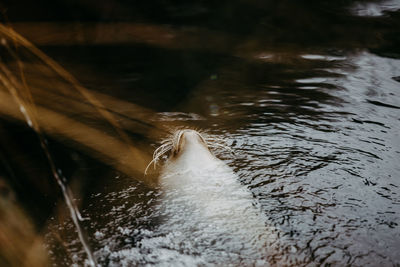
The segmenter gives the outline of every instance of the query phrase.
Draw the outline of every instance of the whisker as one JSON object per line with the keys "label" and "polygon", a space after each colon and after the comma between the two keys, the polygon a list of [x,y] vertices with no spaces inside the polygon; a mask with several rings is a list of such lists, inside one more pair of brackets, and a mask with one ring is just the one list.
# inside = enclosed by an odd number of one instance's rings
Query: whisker
{"label": "whisker", "polygon": [[[154,150],[153,154],[153,158],[147,166],[144,173],[147,174],[149,168],[153,164],[155,170],[158,163],[167,153],[171,151],[175,151],[179,149],[179,144],[183,134],[186,130],[190,128],[183,128],[175,131],[165,139],[161,141],[161,145]],[[210,149],[223,149],[229,151],[232,155],[235,152],[232,150],[224,139],[209,135],[204,131],[198,129],[194,129],[200,134],[200,137],[204,142]]]}
{"label": "whisker", "polygon": [[155,158],[157,154],[161,151],[166,148],[171,147],[171,144],[169,143],[165,143],[163,144],[156,149],[153,154],[153,158]]}
{"label": "whisker", "polygon": [[147,175],[147,172],[152,163],[156,163],[154,162],[158,159],[154,158],[150,161],[150,162],[145,169],[144,174],[145,175]]}
{"label": "whisker", "polygon": [[154,165],[154,169],[155,169],[158,162],[161,157],[169,151],[170,151],[172,147],[170,145],[166,144],[162,145],[155,150],[153,154],[153,158],[147,166],[144,172],[145,175],[147,175],[147,172],[149,168],[153,163]]}

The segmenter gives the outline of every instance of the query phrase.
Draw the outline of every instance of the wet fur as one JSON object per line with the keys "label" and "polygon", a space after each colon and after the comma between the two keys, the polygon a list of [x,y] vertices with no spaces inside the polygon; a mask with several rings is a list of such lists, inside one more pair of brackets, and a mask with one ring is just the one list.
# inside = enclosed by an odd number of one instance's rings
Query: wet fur
{"label": "wet fur", "polygon": [[[181,232],[187,234],[186,239],[189,243],[194,235],[201,236],[200,241],[214,240],[215,244],[222,243],[223,248],[218,245],[204,247],[204,251],[220,251],[226,249],[228,254],[220,254],[221,265],[226,255],[236,255],[247,260],[238,263],[246,265],[252,264],[253,260],[261,260],[265,263],[265,252],[270,234],[265,225],[265,219],[259,209],[254,198],[248,189],[239,183],[238,178],[231,168],[213,155],[210,149],[224,147],[224,145],[216,145],[212,142],[207,142],[207,136],[196,131],[186,129],[177,131],[155,151],[153,160],[149,165],[158,163],[163,157],[168,156],[164,163],[160,173],[160,187],[164,193],[162,201],[167,218],[164,227],[167,232]],[[237,250],[238,243],[242,247]],[[208,140],[216,140],[212,138]]]}

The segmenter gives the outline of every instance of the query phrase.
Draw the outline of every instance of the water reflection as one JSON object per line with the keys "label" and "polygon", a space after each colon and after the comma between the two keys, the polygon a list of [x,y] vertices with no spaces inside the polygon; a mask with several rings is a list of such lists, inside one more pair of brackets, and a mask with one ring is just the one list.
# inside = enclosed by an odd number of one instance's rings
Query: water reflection
{"label": "water reflection", "polygon": [[[22,97],[36,113],[35,118],[48,139],[55,164],[65,175],[87,220],[82,222],[97,261],[105,266],[160,264],[205,265],[219,261],[211,256],[230,250],[222,245],[214,255],[213,245],[196,247],[176,231],[165,231],[160,210],[160,193],[157,188],[151,188],[142,175],[151,151],[170,130],[177,126],[191,126],[205,129],[211,136],[224,139],[235,152],[235,156],[222,149],[214,152],[238,172],[240,183],[249,188],[266,216],[265,223],[275,229],[279,240],[276,251],[268,256],[273,265],[398,265],[400,199],[398,194],[400,169],[398,163],[400,152],[399,134],[400,102],[399,88],[400,66],[398,46],[398,3],[394,1],[346,1],[334,4],[322,1],[307,4],[289,1],[257,3],[253,1],[227,3],[223,1],[212,5],[204,3],[160,3],[159,9],[149,8],[150,4],[137,4],[134,12],[124,12],[127,21],[115,21],[105,8],[91,8],[93,21],[65,22],[16,22],[12,26],[44,49],[45,55],[29,43],[23,43],[12,56],[9,49],[18,38],[3,33],[1,72],[3,78],[0,92],[1,130],[1,174],[15,188],[17,199],[33,214],[42,209],[41,219],[34,218],[45,232],[45,241],[55,264],[84,265],[86,256],[76,235],[74,227],[60,202],[38,142],[27,127],[20,125],[25,119],[6,83],[13,84]],[[115,2],[116,10],[130,10],[132,4]],[[33,230],[28,239],[42,241]],[[46,56],[53,56],[65,69]],[[75,16],[90,16],[82,11]],[[213,235],[209,228],[204,235]],[[183,224],[189,229],[190,221]]]}
{"label": "water reflection", "polygon": [[[300,50],[295,61],[286,59],[286,64],[269,62],[267,66],[250,60],[245,67],[234,60],[225,68],[218,71],[218,79],[206,80],[193,89],[190,96],[179,108],[183,113],[159,113],[158,120],[191,121],[199,126],[211,128],[212,133],[227,140],[236,152],[235,158],[226,155],[224,151],[215,152],[231,164],[239,174],[241,182],[249,187],[261,204],[270,224],[279,229],[284,253],[280,251],[275,260],[280,264],[305,264],[309,263],[332,264],[393,264],[399,261],[397,253],[388,247],[398,247],[399,233],[397,229],[399,200],[397,175],[399,171],[396,161],[400,152],[399,141],[398,108],[398,84],[393,78],[400,72],[398,60],[380,57],[367,52],[350,51],[332,64],[329,54],[317,59],[306,57]],[[99,246],[98,255],[104,256],[103,262],[139,264],[146,262],[161,263],[163,259],[151,260],[162,251],[150,252],[139,248],[129,238],[141,240],[147,249],[163,246],[179,239],[179,236],[162,236],[146,222],[150,221],[152,208],[143,208],[157,198],[150,193],[144,206],[141,199],[119,205],[109,215],[118,214],[126,223],[117,222],[113,219],[104,219],[104,223],[123,229],[111,230],[100,226],[98,220],[94,229],[100,230],[101,244],[119,241],[113,246]],[[180,254],[173,249],[165,262],[201,264],[198,258]],[[267,71],[275,68],[286,71],[273,79]],[[201,115],[204,119],[198,120],[192,113]],[[90,205],[102,200],[94,197]],[[121,240],[122,230],[127,239]],[[116,199],[123,200],[117,194],[113,192]],[[129,220],[134,213],[135,223]],[[145,229],[133,233],[134,229]],[[375,105],[379,102],[387,105]]]}
{"label": "water reflection", "polygon": [[373,17],[383,16],[386,12],[392,12],[400,9],[400,4],[398,1],[394,0],[387,0],[385,1],[381,1],[378,3],[371,2],[365,1],[367,2],[356,1],[351,9],[354,14],[358,16],[362,16]]}
{"label": "water reflection", "polygon": [[[301,98],[302,94],[298,92],[297,113],[285,113],[292,119],[285,123],[272,121],[267,117],[274,117],[274,113],[252,119],[253,112],[258,112],[256,105],[245,111],[250,124],[246,122],[231,139],[238,140],[237,148],[243,153],[237,166],[245,182],[258,194],[267,212],[274,222],[293,239],[293,243],[302,253],[306,254],[311,251],[303,260],[324,263],[348,262],[354,264],[391,264],[399,260],[395,253],[385,253],[385,247],[398,247],[398,231],[393,227],[398,219],[396,213],[398,202],[396,174],[399,169],[392,164],[399,154],[397,109],[373,105],[368,100],[371,96],[384,102],[398,101],[398,85],[390,78],[399,71],[397,60],[379,57],[364,52],[353,56],[345,63],[353,65],[352,71],[341,70],[341,78],[328,78],[323,82],[336,86],[339,90],[332,87],[328,91],[321,86],[316,90],[323,90],[333,96],[336,103],[323,104],[320,100],[317,106],[306,111],[318,113],[310,117],[300,108],[307,104],[307,100]],[[376,222],[387,227],[374,227]],[[281,101],[287,102],[286,96],[282,96]],[[378,186],[382,183],[390,186]]]}
{"label": "water reflection", "polygon": [[[329,55],[323,56],[327,60],[303,58],[302,68],[298,71],[298,62],[286,64],[287,73],[279,79],[267,79],[258,73],[238,71],[233,63],[218,74],[218,79],[207,80],[194,90],[188,102],[181,106],[180,110],[202,114],[204,121],[188,113],[160,114],[159,119],[165,122],[165,117],[175,120],[191,120],[198,125],[212,125],[211,132],[217,136],[224,137],[236,152],[236,158],[229,157],[223,150],[215,152],[231,164],[239,174],[241,182],[249,187],[261,204],[270,224],[279,229],[285,252],[275,256],[278,264],[305,264],[309,263],[332,264],[393,264],[399,261],[397,253],[388,247],[398,247],[399,233],[397,229],[399,196],[397,176],[399,169],[396,163],[400,151],[399,142],[398,109],[371,103],[377,101],[394,106],[398,105],[397,82],[392,79],[399,71],[399,60],[380,57],[367,52],[351,53],[343,60],[328,67]],[[105,219],[105,224],[123,228],[118,230],[102,229],[98,223],[93,229],[99,230],[102,244],[119,241],[111,247],[100,247],[98,252],[105,262],[136,264],[142,262],[161,263],[163,259],[152,260],[155,252],[158,256],[161,251],[147,253],[144,249],[139,250],[129,238],[143,240],[147,249],[170,244],[174,240],[180,240],[178,236],[163,236],[148,224],[152,208],[144,208],[158,197],[149,192],[143,200],[134,200],[135,206],[128,205],[129,201],[122,205],[105,205],[118,208],[108,215],[118,215],[126,223],[117,222],[113,219]],[[166,261],[177,263],[201,264],[198,258],[179,254],[173,250]],[[322,68],[325,72],[323,81],[318,80],[314,88],[303,90],[304,80],[302,76],[319,75]],[[123,191],[111,192],[118,202],[125,199]],[[218,105],[220,113],[212,113],[211,105]],[[95,196],[93,203],[106,201]],[[122,231],[127,237],[126,241],[120,240]],[[129,221],[133,213],[136,223]],[[129,211],[129,218],[125,215]]]}

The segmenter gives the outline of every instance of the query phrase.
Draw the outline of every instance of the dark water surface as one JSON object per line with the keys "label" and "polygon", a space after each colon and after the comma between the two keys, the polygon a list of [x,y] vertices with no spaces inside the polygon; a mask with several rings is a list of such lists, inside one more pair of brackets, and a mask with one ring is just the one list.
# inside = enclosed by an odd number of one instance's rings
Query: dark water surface
{"label": "dark water surface", "polygon": [[[211,136],[225,140],[235,153],[220,149],[214,153],[236,171],[243,186],[247,186],[261,206],[267,224],[277,230],[280,241],[276,253],[268,256],[271,265],[310,266],[323,265],[350,266],[400,266],[400,1],[386,1],[311,1],[221,2],[214,4],[198,1],[190,4],[159,1],[153,4],[129,4],[112,0],[96,7],[88,1],[83,2],[75,14],[73,4],[65,3],[59,19],[46,12],[52,6],[35,7],[44,18],[16,13],[17,5],[10,5],[9,20],[17,22],[15,28],[68,70],[87,88],[138,105],[154,112],[148,120],[134,123],[121,117],[120,122],[134,143],[147,154],[159,145],[163,134],[157,136],[147,135],[145,128],[189,126],[204,130]],[[82,222],[96,259],[103,266],[135,266],[139,265],[184,266],[207,265],[218,259],[203,258],[202,251],[191,247],[177,232],[166,233],[161,231],[157,211],[160,192],[137,181],[142,179],[141,174],[132,178],[112,168],[112,160],[100,161],[84,149],[85,145],[49,136],[50,148],[57,167],[63,172],[79,202],[82,215],[88,219]],[[40,146],[28,127],[2,116],[1,122],[3,161],[2,173],[6,178],[13,171],[19,182],[11,183],[25,207],[42,230],[47,248],[54,266],[84,265],[86,255],[70,220],[62,204],[55,208],[59,196],[57,186],[52,180],[46,161],[40,154]],[[93,114],[71,109],[69,116],[106,132],[112,132],[112,128]],[[28,194],[21,184],[32,184],[36,176],[46,181],[36,186],[38,192]],[[37,21],[46,21],[43,32],[29,32]],[[111,109],[130,116],[129,110],[109,105]],[[116,42],[106,37],[110,26]],[[135,111],[135,116],[145,117],[147,111]],[[54,109],[49,102],[52,109],[66,110],[62,103]],[[233,261],[227,264],[238,265],[240,261]],[[30,180],[22,178],[27,172]]]}

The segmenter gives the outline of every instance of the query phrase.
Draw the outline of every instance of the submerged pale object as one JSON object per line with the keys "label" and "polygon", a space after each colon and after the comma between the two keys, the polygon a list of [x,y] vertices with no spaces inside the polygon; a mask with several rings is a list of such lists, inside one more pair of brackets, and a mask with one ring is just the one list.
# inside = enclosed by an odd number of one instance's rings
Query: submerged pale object
{"label": "submerged pale object", "polygon": [[238,177],[229,166],[214,156],[210,151],[204,137],[195,130],[180,130],[175,133],[169,142],[170,156],[162,168],[160,176],[160,186],[163,192],[161,203],[164,220],[161,227],[165,232],[177,232],[185,244],[184,253],[198,255],[208,263],[222,264],[224,262],[230,262],[234,264],[259,264],[263,265],[267,264],[268,254],[276,238],[271,228],[266,226],[266,220],[250,191],[238,181]]}

